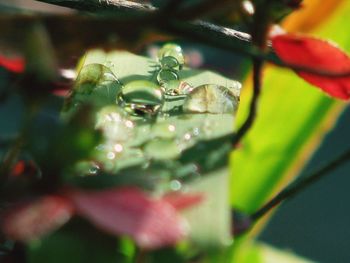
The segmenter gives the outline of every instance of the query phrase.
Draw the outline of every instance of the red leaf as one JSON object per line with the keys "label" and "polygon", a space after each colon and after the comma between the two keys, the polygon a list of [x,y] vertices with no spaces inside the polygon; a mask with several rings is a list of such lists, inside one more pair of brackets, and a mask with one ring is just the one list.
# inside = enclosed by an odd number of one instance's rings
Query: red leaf
{"label": "red leaf", "polygon": [[26,165],[25,162],[26,161],[20,160],[22,161],[18,161],[14,166],[11,173],[11,176],[16,177],[17,177],[23,174],[25,170]]}
{"label": "red leaf", "polygon": [[[330,42],[314,38],[289,34],[283,34],[272,37],[272,44],[275,51],[282,61],[286,63],[307,67],[332,73],[342,73],[350,71],[350,58],[342,51]],[[331,96],[342,99],[350,99],[350,77],[337,77],[321,76],[316,74],[297,71],[297,74],[305,80],[314,85],[320,88]]]}
{"label": "red leaf", "polygon": [[38,173],[38,168],[34,162],[33,161],[23,160],[19,160],[13,167],[11,172],[10,175],[12,177],[19,177],[25,174],[27,178],[28,177],[31,177],[36,176],[34,175]]}
{"label": "red leaf", "polygon": [[202,194],[186,194],[175,192],[176,193],[171,193],[166,195],[161,199],[166,202],[167,202],[172,205],[175,209],[180,210],[185,209],[196,204],[197,204],[204,200],[202,199],[204,198]]}
{"label": "red leaf", "polygon": [[25,62],[23,58],[7,58],[3,56],[0,55],[0,67],[4,67],[5,68],[9,71],[16,73],[21,73],[24,71],[25,67]]}
{"label": "red leaf", "polygon": [[96,192],[89,192],[75,191],[68,194],[76,206],[78,213],[92,222],[97,226],[111,234],[122,235],[130,235],[140,247],[147,249],[153,249],[173,244],[184,237],[187,232],[187,227],[186,223],[178,213],[174,207],[167,202],[160,199],[154,199],[149,197],[143,192],[135,188],[118,188]]}
{"label": "red leaf", "polygon": [[32,201],[28,201],[12,208],[4,213],[1,224],[1,227],[6,236],[14,240],[27,241],[39,238],[58,228],[67,222],[73,214],[73,207],[70,201],[65,198],[58,196],[45,196]]}

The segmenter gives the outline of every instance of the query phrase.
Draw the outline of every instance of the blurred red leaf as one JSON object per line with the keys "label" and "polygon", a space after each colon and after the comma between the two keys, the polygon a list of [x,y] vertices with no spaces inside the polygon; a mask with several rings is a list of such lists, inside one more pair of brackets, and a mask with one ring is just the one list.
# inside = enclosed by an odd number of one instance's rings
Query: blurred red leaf
{"label": "blurred red leaf", "polygon": [[11,177],[17,177],[21,176],[25,174],[27,178],[28,177],[31,177],[36,176],[34,175],[38,173],[38,168],[36,164],[33,161],[29,160],[19,160],[13,167],[11,173],[10,172]]}
{"label": "blurred red leaf", "polygon": [[153,249],[174,244],[185,236],[187,232],[187,225],[183,218],[178,213],[174,206],[162,199],[156,199],[149,197],[143,192],[136,188],[117,188],[96,192],[90,192],[74,191],[68,194],[69,198],[73,201],[79,214],[88,219],[96,225],[109,233],[119,235],[130,235],[140,247],[147,249]]}
{"label": "blurred red leaf", "polygon": [[185,209],[199,203],[203,200],[204,196],[201,194],[185,194],[177,192],[176,192],[165,195],[162,199],[164,201],[165,201],[173,206],[175,209],[180,210]]}
{"label": "blurred red leaf", "polygon": [[28,241],[39,238],[58,228],[67,222],[73,214],[73,207],[70,201],[63,197],[57,196],[42,196],[44,197],[22,203],[8,210],[2,215],[1,228],[7,237],[15,240]]}
{"label": "blurred red leaf", "polygon": [[9,71],[16,73],[21,73],[24,71],[25,67],[25,63],[24,59],[19,57],[15,58],[8,58],[1,55],[0,56],[0,67],[3,67]]}
{"label": "blurred red leaf", "polygon": [[[280,34],[272,38],[272,44],[275,51],[282,61],[289,64],[307,67],[332,73],[342,73],[350,71],[350,57],[333,44],[324,40],[304,36],[288,34]],[[320,88],[331,96],[340,99],[350,99],[350,77],[337,77],[323,76],[312,73],[306,73],[301,71],[297,71],[297,74],[306,81]]]}
{"label": "blurred red leaf", "polygon": [[23,174],[25,170],[26,165],[25,162],[26,161],[21,160],[22,161],[18,161],[14,166],[11,173],[11,176],[17,177]]}

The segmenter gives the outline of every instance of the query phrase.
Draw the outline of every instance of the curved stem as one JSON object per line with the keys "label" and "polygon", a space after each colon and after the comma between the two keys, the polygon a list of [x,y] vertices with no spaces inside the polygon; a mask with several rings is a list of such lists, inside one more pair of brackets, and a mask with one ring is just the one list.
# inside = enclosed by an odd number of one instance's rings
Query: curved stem
{"label": "curved stem", "polygon": [[258,103],[261,91],[262,74],[262,70],[263,62],[260,60],[255,59],[253,62],[253,96],[251,100],[248,117],[232,139],[232,146],[235,147],[236,145],[244,136],[249,130],[252,126],[256,117],[257,113]]}
{"label": "curved stem", "polygon": [[251,219],[254,221],[258,220],[279,204],[284,201],[291,198],[319,180],[329,173],[337,168],[341,165],[350,160],[350,149],[349,149],[334,159],[330,162],[309,175],[298,180],[289,185],[285,188],[273,198],[269,201],[261,208],[251,215]]}
{"label": "curved stem", "polygon": [[[132,22],[134,26],[136,21],[139,21],[142,27],[149,26],[185,37],[192,40],[200,41],[213,46],[239,53],[243,55],[269,62],[278,66],[288,68],[297,71],[314,74],[321,76],[334,78],[343,77],[350,77],[350,71],[336,72],[308,67],[300,65],[286,63],[282,61],[272,53],[266,54],[253,46],[247,45],[243,42],[251,42],[251,37],[249,34],[203,21],[188,22],[185,18],[186,13],[194,13],[196,6],[207,10],[216,1],[206,0],[199,4],[188,8],[182,11],[182,13],[174,16],[167,17],[170,21],[158,20],[164,16],[158,16],[158,9],[151,5],[124,0],[36,0],[39,1],[60,6],[69,7],[81,11],[90,11],[98,14],[99,12],[106,15],[101,17],[88,17],[91,19],[102,19],[105,25],[111,25],[122,22]],[[220,0],[224,3],[229,2],[226,0]],[[171,2],[176,5],[176,0]],[[118,14],[124,14],[118,17]]]}

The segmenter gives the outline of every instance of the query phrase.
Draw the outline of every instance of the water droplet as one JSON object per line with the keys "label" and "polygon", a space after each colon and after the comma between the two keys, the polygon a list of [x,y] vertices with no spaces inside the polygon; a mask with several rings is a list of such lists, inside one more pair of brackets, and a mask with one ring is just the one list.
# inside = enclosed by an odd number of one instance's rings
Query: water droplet
{"label": "water droplet", "polygon": [[148,157],[160,160],[164,160],[173,159],[177,158],[180,154],[181,150],[179,146],[174,139],[155,139],[146,144],[144,151],[145,153]]}
{"label": "water droplet", "polygon": [[172,80],[164,83],[163,86],[165,89],[166,94],[169,95],[175,96],[178,95],[185,95],[189,93],[193,90],[193,87],[189,84],[187,82],[176,80]]}
{"label": "water droplet", "polygon": [[180,69],[180,65],[178,61],[175,57],[171,56],[165,56],[160,59],[160,62],[162,69],[168,69],[176,71],[179,71]]}
{"label": "water droplet", "polygon": [[184,136],[185,141],[186,140],[190,140],[192,136],[191,135],[190,133],[186,133]]}
{"label": "water droplet", "polygon": [[239,96],[235,93],[233,89],[227,88],[226,87],[212,84],[207,84],[196,87],[189,95],[186,99],[184,103],[183,108],[184,112],[197,113],[211,113],[216,114],[229,113],[233,113],[237,110],[239,102]]}
{"label": "water droplet", "polygon": [[162,85],[167,82],[170,81],[178,80],[179,77],[178,76],[176,72],[170,69],[161,69],[158,74],[157,76],[157,80],[160,85]]}
{"label": "water droplet", "polygon": [[76,80],[74,88],[74,92],[82,94],[91,94],[92,91],[97,88],[108,85],[115,82],[119,83],[118,79],[110,69],[104,65],[95,63],[96,64],[89,64],[83,67],[80,72]]}
{"label": "water droplet", "polygon": [[78,176],[82,176],[97,175],[100,169],[100,167],[96,162],[92,161],[82,160],[84,161],[80,161],[75,165],[74,169]]}
{"label": "water droplet", "polygon": [[91,175],[95,175],[99,172],[100,168],[97,164],[93,163],[89,170],[89,174]]}
{"label": "water droplet", "polygon": [[161,123],[157,123],[152,126],[152,135],[157,138],[165,138],[170,139],[175,137],[176,135],[175,130],[176,132],[176,127],[172,124],[167,123],[169,122],[159,122]]}
{"label": "water droplet", "polygon": [[138,80],[130,82],[124,86],[117,96],[117,103],[127,112],[133,115],[139,116],[140,115],[153,115],[157,113],[160,109],[164,102],[164,95],[163,91],[159,86],[152,82],[143,80]]}
{"label": "water droplet", "polygon": [[120,144],[115,144],[114,146],[114,150],[118,153],[119,153],[123,151],[123,146]]}
{"label": "water droplet", "polygon": [[134,133],[134,123],[126,118],[124,113],[116,106],[106,106],[100,110],[97,114],[96,128],[101,129],[106,139],[111,141],[118,142],[124,142],[128,140],[133,137]]}
{"label": "water droplet", "polygon": [[197,136],[200,134],[199,128],[195,128],[193,129],[193,133],[196,137]]}
{"label": "water droplet", "polygon": [[172,43],[169,43],[165,45],[158,51],[158,58],[160,62],[164,57],[170,56],[175,58],[178,62],[180,66],[180,68],[183,66],[185,61],[182,49],[180,46]]}
{"label": "water droplet", "polygon": [[245,12],[250,15],[253,15],[255,12],[255,8],[252,2],[247,0],[245,0],[241,3],[242,5],[242,7]]}
{"label": "water droplet", "polygon": [[170,182],[170,186],[171,190],[176,191],[180,190],[182,186],[181,182],[177,180],[173,180]]}
{"label": "water droplet", "polygon": [[107,158],[111,160],[113,160],[115,157],[116,156],[114,152],[108,152],[107,154]]}

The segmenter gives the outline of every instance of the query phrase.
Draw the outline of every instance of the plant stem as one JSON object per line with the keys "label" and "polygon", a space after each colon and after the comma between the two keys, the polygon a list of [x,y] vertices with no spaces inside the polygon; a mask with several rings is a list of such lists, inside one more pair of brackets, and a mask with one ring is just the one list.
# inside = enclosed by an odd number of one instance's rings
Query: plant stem
{"label": "plant stem", "polygon": [[[264,62],[261,58],[253,58],[253,94],[250,105],[248,116],[245,121],[239,129],[236,134],[232,139],[232,147],[235,148],[236,146],[250,129],[252,126],[256,118],[259,98],[260,97],[262,82],[262,70]],[[256,46],[263,55],[267,48],[267,37],[270,24],[270,19],[267,14],[269,9],[269,4],[261,6],[257,6],[252,25],[251,26],[251,33],[252,31],[251,40],[253,45]]]}
{"label": "plant stem", "polygon": [[133,11],[131,12],[140,11],[151,11],[156,9],[152,5],[125,0],[36,0],[38,1],[70,8],[82,11],[101,12],[106,12],[111,13],[117,11]]}
{"label": "plant stem", "polygon": [[319,180],[330,172],[334,170],[344,163],[350,160],[350,149],[349,149],[328,163],[309,175],[298,180],[294,182],[286,187],[279,193],[262,207],[250,216],[253,221],[256,221],[282,202],[286,200],[291,198],[306,188]]}
{"label": "plant stem", "polygon": [[255,59],[253,61],[253,96],[251,100],[248,117],[232,139],[232,145],[234,148],[237,144],[244,136],[249,130],[252,126],[256,117],[257,113],[257,111],[258,103],[261,91],[261,79],[263,62],[261,60]]}

